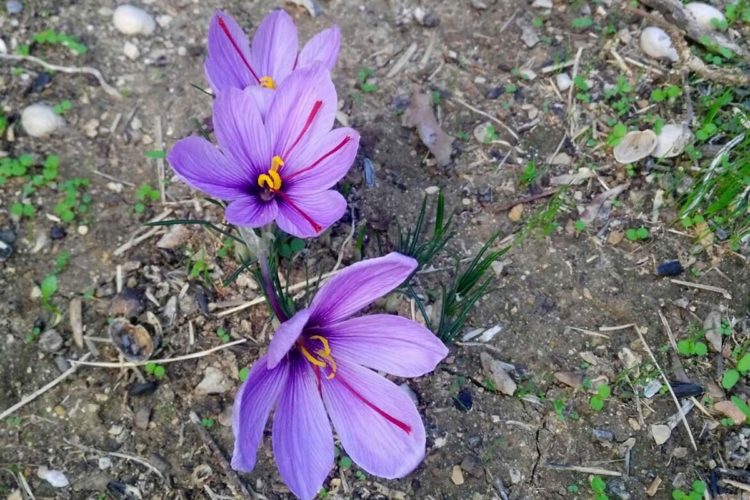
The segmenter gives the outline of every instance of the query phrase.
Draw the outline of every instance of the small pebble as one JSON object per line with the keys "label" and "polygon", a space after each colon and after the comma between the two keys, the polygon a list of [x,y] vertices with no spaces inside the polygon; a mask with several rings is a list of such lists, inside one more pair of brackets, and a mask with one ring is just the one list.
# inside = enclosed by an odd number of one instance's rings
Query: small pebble
{"label": "small pebble", "polygon": [[117,7],[113,14],[113,22],[117,30],[126,35],[140,35],[138,34],[148,35],[152,34],[156,27],[156,23],[153,17],[145,11],[132,5],[125,4]]}
{"label": "small pebble", "polygon": [[66,232],[63,226],[52,226],[50,229],[49,235],[52,240],[59,240],[63,239],[66,235]]}
{"label": "small pebble", "polygon": [[439,191],[440,190],[438,186],[430,186],[426,188],[425,189],[425,193],[429,195],[434,195],[438,193]]}
{"label": "small pebble", "polygon": [[61,335],[54,329],[50,329],[41,334],[38,341],[39,347],[43,352],[52,353],[57,352],[63,345],[64,341]]}
{"label": "small pebble", "polygon": [[127,41],[123,47],[123,52],[125,56],[132,60],[136,60],[140,56],[140,52],[137,46],[131,42]]}
{"label": "small pebble", "polygon": [[64,407],[60,405],[56,405],[53,409],[54,414],[59,417],[64,417],[66,413],[66,412]]}
{"label": "small pebble", "polygon": [[49,135],[66,124],[62,117],[55,113],[51,106],[41,103],[37,103],[26,107],[22,112],[21,117],[21,123],[23,128],[29,136],[36,137],[44,137]]}
{"label": "small pebble", "polygon": [[98,461],[98,465],[101,470],[105,470],[111,468],[112,466],[112,461],[109,457],[105,456],[101,456]]}
{"label": "small pebble", "polygon": [[518,204],[511,208],[508,214],[508,217],[511,221],[516,222],[520,221],[523,215],[524,211],[524,204]]}
{"label": "small pebble", "polygon": [[461,470],[460,466],[457,465],[452,468],[451,479],[454,484],[458,486],[462,485],[465,482],[462,470]]}
{"label": "small pebble", "polygon": [[661,390],[662,386],[661,382],[657,379],[652,379],[646,386],[643,391],[644,397],[650,398],[657,394]]}
{"label": "small pebble", "polygon": [[79,235],[84,236],[87,234],[88,234],[89,230],[88,226],[84,225],[80,225],[82,226],[78,226],[77,231]]}
{"label": "small pebble", "polygon": [[6,11],[11,15],[20,14],[23,10],[23,5],[21,1],[17,0],[7,0],[5,6],[6,4]]}
{"label": "small pebble", "polygon": [[612,442],[614,439],[614,433],[608,430],[592,429],[593,437],[599,441],[608,442]]}
{"label": "small pebble", "polygon": [[146,430],[148,427],[151,415],[151,409],[144,406],[137,410],[134,417],[135,426],[140,429]]}
{"label": "small pebble", "polygon": [[519,484],[522,480],[522,474],[519,469],[515,468],[516,467],[511,467],[509,470],[510,479],[512,484]]}
{"label": "small pebble", "polygon": [[64,356],[59,355],[55,357],[55,364],[59,372],[62,373],[66,372],[71,366],[66,357]]}
{"label": "small pebble", "polygon": [[556,85],[559,91],[563,92],[567,90],[571,87],[572,83],[570,76],[566,73],[559,73],[555,78]]}

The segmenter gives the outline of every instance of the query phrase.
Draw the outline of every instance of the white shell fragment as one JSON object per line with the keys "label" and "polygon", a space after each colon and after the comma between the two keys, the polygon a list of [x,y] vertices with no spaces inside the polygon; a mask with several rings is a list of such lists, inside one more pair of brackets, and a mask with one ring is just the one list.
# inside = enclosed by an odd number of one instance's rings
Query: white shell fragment
{"label": "white shell fragment", "polygon": [[56,470],[51,470],[43,466],[38,469],[37,474],[38,477],[48,482],[52,486],[56,488],[63,488],[69,486],[69,481],[66,476],[62,471]]}
{"label": "white shell fragment", "polygon": [[641,48],[648,56],[659,59],[668,59],[675,63],[678,59],[678,55],[671,39],[665,31],[660,28],[651,26],[646,28],[641,32],[640,41]]}
{"label": "white shell fragment", "polygon": [[652,130],[645,130],[643,131],[632,131],[625,135],[619,144],[614,147],[613,153],[616,161],[623,164],[627,164],[636,162],[648,156],[655,150],[657,143],[657,136]]}
{"label": "white shell fragment", "polygon": [[132,5],[125,4],[120,6],[114,11],[113,18],[113,22],[117,30],[126,35],[150,35],[155,29],[156,23],[153,17],[145,11]]}
{"label": "white shell fragment", "polygon": [[51,106],[41,103],[36,103],[27,107],[22,111],[21,118],[21,123],[27,134],[33,137],[44,137],[50,135],[57,129],[65,125],[64,119],[55,112]]}
{"label": "white shell fragment", "polygon": [[692,138],[692,133],[687,125],[683,124],[665,124],[662,128],[661,132],[657,137],[657,142],[655,150],[650,154],[656,158],[670,158],[680,155]]}
{"label": "white shell fragment", "polygon": [[726,22],[726,19],[722,12],[716,8],[708,4],[700,2],[692,2],[685,5],[685,9],[691,14],[700,26],[706,29],[716,29],[714,19],[720,23]]}

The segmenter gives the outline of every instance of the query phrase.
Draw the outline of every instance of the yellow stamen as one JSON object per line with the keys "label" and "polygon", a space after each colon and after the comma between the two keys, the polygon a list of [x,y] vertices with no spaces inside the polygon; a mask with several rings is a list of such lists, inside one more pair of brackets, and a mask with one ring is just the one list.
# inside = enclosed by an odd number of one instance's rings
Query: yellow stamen
{"label": "yellow stamen", "polygon": [[265,88],[269,88],[270,89],[275,90],[276,86],[274,81],[272,77],[268,76],[264,76],[259,79],[260,81],[260,86]]}
{"label": "yellow stamen", "polygon": [[303,345],[299,345],[300,350],[305,358],[314,365],[320,367],[325,367],[326,363],[325,362],[314,357]]}
{"label": "yellow stamen", "polygon": [[[311,340],[316,340],[320,341],[323,346],[323,356],[329,356],[331,352],[329,343],[328,342],[326,338],[318,335],[315,335],[310,337]],[[316,351],[319,352],[321,351]]]}
{"label": "yellow stamen", "polygon": [[330,346],[327,339],[321,336],[316,335],[310,337],[310,340],[317,340],[321,343],[323,348],[315,351],[315,355],[311,354],[302,343],[298,344],[300,350],[304,357],[315,366],[323,368],[328,367],[330,372],[325,376],[329,381],[335,377],[337,369],[337,365],[331,354]]}
{"label": "yellow stamen", "polygon": [[272,158],[271,166],[267,173],[259,175],[257,182],[260,187],[266,189],[273,191],[278,191],[282,185],[282,180],[278,172],[280,168],[284,165],[284,161],[277,155]]}

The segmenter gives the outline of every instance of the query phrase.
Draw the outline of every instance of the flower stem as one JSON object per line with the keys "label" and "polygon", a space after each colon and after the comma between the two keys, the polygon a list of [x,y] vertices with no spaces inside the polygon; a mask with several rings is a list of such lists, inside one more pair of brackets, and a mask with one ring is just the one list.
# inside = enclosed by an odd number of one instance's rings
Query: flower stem
{"label": "flower stem", "polygon": [[262,236],[260,238],[251,228],[239,227],[239,232],[250,253],[255,255],[258,260],[262,282],[261,284],[273,312],[280,322],[285,322],[288,318],[285,313],[275,287],[276,280],[274,280],[273,272],[269,263],[270,256],[269,249],[269,239]]}

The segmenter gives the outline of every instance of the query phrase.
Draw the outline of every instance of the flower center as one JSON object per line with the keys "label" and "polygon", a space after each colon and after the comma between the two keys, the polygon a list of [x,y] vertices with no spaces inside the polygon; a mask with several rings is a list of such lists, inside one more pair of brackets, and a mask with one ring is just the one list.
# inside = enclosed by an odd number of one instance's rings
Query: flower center
{"label": "flower center", "polygon": [[280,167],[284,165],[284,161],[277,155],[272,158],[271,167],[267,172],[258,176],[257,182],[260,187],[272,192],[278,191],[282,185],[282,180],[278,172]]}
{"label": "flower center", "polygon": [[315,350],[311,353],[303,342],[299,342],[298,345],[300,351],[305,358],[314,366],[320,368],[328,368],[329,374],[325,377],[329,380],[333,379],[336,374],[337,366],[331,354],[331,350],[328,341],[325,337],[318,335],[309,336],[308,339],[320,342],[321,348]]}
{"label": "flower center", "polygon": [[268,76],[265,76],[260,78],[260,86],[266,88],[273,90],[275,90],[276,86],[275,82],[272,77]]}

